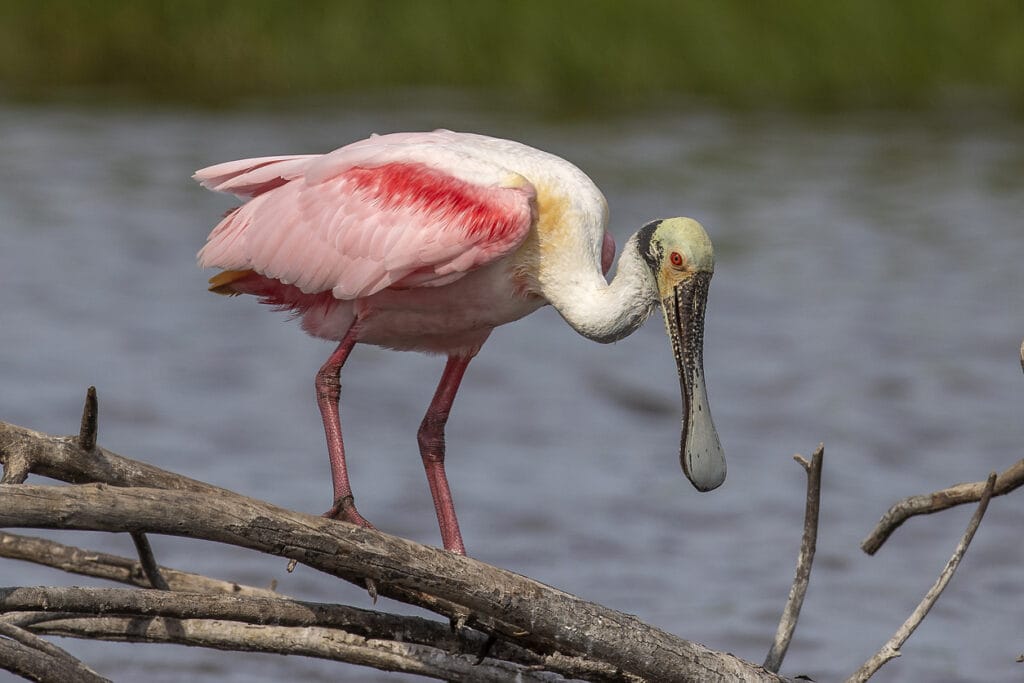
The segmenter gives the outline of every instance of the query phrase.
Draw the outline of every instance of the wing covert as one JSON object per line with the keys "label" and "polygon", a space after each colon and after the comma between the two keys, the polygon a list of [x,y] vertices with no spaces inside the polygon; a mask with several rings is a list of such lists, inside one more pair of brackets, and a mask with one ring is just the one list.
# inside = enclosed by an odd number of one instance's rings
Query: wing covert
{"label": "wing covert", "polygon": [[253,198],[230,213],[215,227],[199,255],[200,264],[230,270],[250,269],[310,293],[331,290],[337,299],[365,297],[391,286],[440,286],[514,251],[528,234],[535,215],[535,189],[525,178],[481,157],[443,146],[443,138],[429,145],[405,135],[393,145],[386,142],[391,136],[375,137],[322,156],[273,157],[220,164],[195,174],[205,186]]}

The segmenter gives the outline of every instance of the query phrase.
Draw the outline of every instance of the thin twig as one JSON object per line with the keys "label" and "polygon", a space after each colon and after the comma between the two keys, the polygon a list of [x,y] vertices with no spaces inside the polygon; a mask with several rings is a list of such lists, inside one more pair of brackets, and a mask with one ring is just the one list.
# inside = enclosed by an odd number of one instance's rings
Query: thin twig
{"label": "thin twig", "polygon": [[95,386],[90,386],[88,389],[82,413],[78,444],[85,451],[90,452],[95,449],[97,443],[98,427],[98,403],[97,394]]}
{"label": "thin twig", "polygon": [[[932,493],[907,497],[893,504],[882,517],[871,532],[861,543],[862,550],[870,555],[875,554],[895,530],[912,516],[935,513],[958,505],[979,502],[986,487],[986,482],[974,482],[958,484]],[[992,495],[994,497],[1007,494],[1024,484],[1024,458],[1013,464],[998,476]]]}
{"label": "thin twig", "polygon": [[169,585],[161,573],[158,566],[150,544],[145,534],[141,532],[131,532],[130,535],[135,547],[140,560],[140,565],[151,587],[155,589],[164,590],[169,590]]}
{"label": "thin twig", "polygon": [[900,655],[900,649],[928,613],[947,585],[956,571],[980,524],[994,491],[997,476],[994,472],[989,475],[978,506],[973,515],[964,534],[950,559],[940,574],[937,580],[913,612],[887,643],[873,656],[868,660],[848,679],[846,683],[861,683],[868,680],[879,668],[892,659]]}
{"label": "thin twig", "polygon": [[777,629],[774,641],[768,653],[763,666],[769,671],[778,672],[792,639],[808,586],[815,552],[818,527],[824,447],[823,442],[815,449],[810,462],[798,455],[793,457],[805,469],[807,477],[807,488],[803,534],[797,564],[795,577]]}

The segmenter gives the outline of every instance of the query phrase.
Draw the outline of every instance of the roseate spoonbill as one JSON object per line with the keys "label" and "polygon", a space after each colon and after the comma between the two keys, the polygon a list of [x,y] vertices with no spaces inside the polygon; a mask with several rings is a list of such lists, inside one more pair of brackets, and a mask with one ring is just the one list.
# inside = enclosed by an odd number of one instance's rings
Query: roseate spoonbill
{"label": "roseate spoonbill", "polygon": [[264,303],[295,312],[308,334],[340,342],[316,376],[315,386],[331,463],[335,502],[327,515],[371,527],[355,507],[347,472],[339,415],[340,370],[356,343],[447,355],[447,364],[417,435],[445,549],[465,554],[444,466],[444,428],[463,373],[493,329],[550,304],[582,336],[607,344],[636,331],[660,302],[678,369],[683,402],[680,456],[683,471],[699,491],[714,489],[725,480],[726,464],[709,409],[702,365],[704,314],[714,264],[712,243],[700,224],[689,218],[656,219],[627,240],[610,285],[605,278],[616,248],[606,229],[608,210],[605,198],[588,176],[564,159],[515,142],[480,135],[441,131],[374,136],[323,155],[276,156],[228,162],[199,170],[194,177],[208,189],[232,193],[248,201],[224,216],[197,257],[201,266],[223,269],[210,280],[210,290],[223,295],[254,294]]}

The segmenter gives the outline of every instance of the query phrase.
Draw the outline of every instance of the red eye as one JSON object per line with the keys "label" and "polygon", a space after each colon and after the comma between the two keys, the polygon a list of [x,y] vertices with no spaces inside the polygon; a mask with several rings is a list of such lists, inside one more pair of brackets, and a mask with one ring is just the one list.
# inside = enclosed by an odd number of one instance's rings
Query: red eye
{"label": "red eye", "polygon": [[672,252],[670,255],[670,261],[673,266],[677,267],[681,267],[683,264],[683,258],[679,252]]}

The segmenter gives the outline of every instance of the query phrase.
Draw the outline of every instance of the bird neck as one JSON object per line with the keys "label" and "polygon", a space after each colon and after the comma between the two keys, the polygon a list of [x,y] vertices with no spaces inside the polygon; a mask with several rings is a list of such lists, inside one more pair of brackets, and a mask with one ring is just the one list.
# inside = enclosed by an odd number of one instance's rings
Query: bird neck
{"label": "bird neck", "polygon": [[617,264],[614,278],[609,284],[592,263],[576,268],[565,268],[551,274],[548,286],[544,287],[546,297],[567,323],[583,336],[601,343],[610,343],[624,338],[640,327],[650,315],[658,300],[657,287],[650,269],[640,255],[635,234],[626,243]]}

